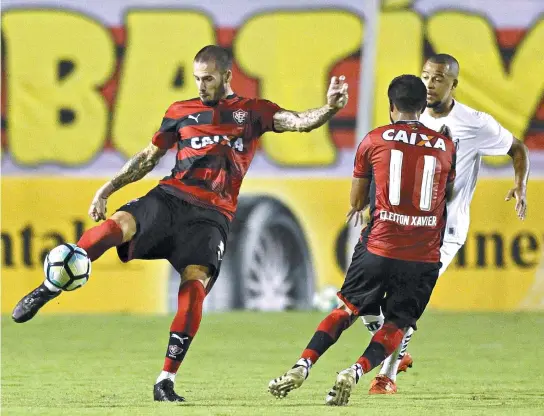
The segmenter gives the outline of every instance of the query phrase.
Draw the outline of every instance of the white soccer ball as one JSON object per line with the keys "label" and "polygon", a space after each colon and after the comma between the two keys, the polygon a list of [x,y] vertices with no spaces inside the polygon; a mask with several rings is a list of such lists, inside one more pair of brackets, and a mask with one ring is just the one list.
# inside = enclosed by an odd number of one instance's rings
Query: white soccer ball
{"label": "white soccer ball", "polygon": [[336,308],[340,301],[337,295],[338,289],[333,286],[325,286],[314,294],[313,303],[314,308],[320,311],[325,312],[329,312]]}
{"label": "white soccer ball", "polygon": [[73,244],[66,243],[56,247],[49,252],[44,261],[44,271],[46,279],[55,286],[63,290],[70,291],[80,288],[88,281],[91,271],[91,262],[85,250]]}

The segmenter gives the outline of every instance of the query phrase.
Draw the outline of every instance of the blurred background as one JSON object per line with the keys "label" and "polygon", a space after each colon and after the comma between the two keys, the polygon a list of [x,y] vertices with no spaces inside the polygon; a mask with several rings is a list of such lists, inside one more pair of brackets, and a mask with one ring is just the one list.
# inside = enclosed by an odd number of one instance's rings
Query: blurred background
{"label": "blurred background", "polygon": [[[472,221],[468,241],[437,286],[430,305],[433,309],[503,311],[544,309],[544,267],[542,261],[544,235],[544,2],[540,0],[422,0],[411,1],[345,0],[237,0],[221,1],[135,0],[81,1],[3,0],[2,5],[2,225],[2,313],[10,312],[17,301],[43,279],[42,261],[49,250],[64,241],[76,242],[84,230],[93,225],[86,213],[96,189],[122,167],[126,159],[147,145],[170,102],[196,97],[197,93],[192,77],[192,58],[206,43],[231,47],[235,58],[233,88],[239,96],[264,97],[287,109],[302,110],[323,105],[330,76],[344,74],[350,86],[350,103],[328,125],[308,134],[265,135],[242,189],[239,208],[219,281],[206,301],[206,310],[252,309],[269,310],[328,308],[341,284],[357,230],[349,230],[344,223],[356,144],[370,128],[388,123],[387,85],[393,77],[403,73],[419,74],[425,58],[433,53],[449,53],[459,59],[461,70],[457,100],[492,115],[530,148],[532,167],[528,194],[529,208],[527,221],[518,221],[512,203],[503,200],[514,179],[509,157],[485,159],[471,210]],[[124,266],[112,250],[94,264],[91,279],[84,289],[61,297],[42,313],[118,312],[155,314],[173,311],[179,278],[165,261],[133,261]],[[116,193],[109,201],[109,213],[124,203],[145,193],[170,172],[175,156],[172,152],[147,178]]]}

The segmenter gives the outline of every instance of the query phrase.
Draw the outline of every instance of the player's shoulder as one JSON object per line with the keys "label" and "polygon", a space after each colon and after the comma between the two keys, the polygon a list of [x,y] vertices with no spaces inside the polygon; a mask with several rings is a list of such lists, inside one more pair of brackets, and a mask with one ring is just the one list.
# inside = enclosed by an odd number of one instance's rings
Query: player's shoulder
{"label": "player's shoulder", "polygon": [[260,98],[254,97],[250,97],[236,96],[236,100],[231,103],[236,106],[252,108],[259,104],[261,100]]}
{"label": "player's shoulder", "polygon": [[200,98],[196,97],[187,100],[177,101],[171,104],[167,109],[165,117],[170,118],[178,118],[183,117],[193,112],[197,109],[201,107],[202,105]]}
{"label": "player's shoulder", "polygon": [[400,125],[390,124],[379,126],[369,131],[363,138],[359,144],[358,148],[360,149],[364,148],[377,147],[388,144],[390,140],[390,136],[395,134],[395,130],[399,130]]}
{"label": "player's shoulder", "polygon": [[418,133],[423,134],[431,138],[439,137],[444,139],[447,141],[453,142],[453,140],[449,137],[441,133],[437,130],[432,129],[421,123],[420,123],[417,129]]}
{"label": "player's shoulder", "polygon": [[389,124],[385,125],[379,126],[375,128],[368,132],[365,138],[368,137],[369,141],[383,136],[383,134],[392,129],[394,129],[398,127],[397,125],[393,124]]}
{"label": "player's shoulder", "polygon": [[194,107],[196,105],[201,105],[201,101],[199,97],[196,97],[185,100],[176,101],[169,106],[175,108],[190,106],[190,107]]}
{"label": "player's shoulder", "polygon": [[249,107],[250,109],[258,111],[258,110],[270,108],[275,108],[279,109],[280,107],[275,103],[267,99],[254,97],[255,98],[248,98],[240,97],[240,104]]}
{"label": "player's shoulder", "polygon": [[456,100],[455,105],[455,112],[456,118],[468,126],[480,127],[486,124],[492,119],[491,115],[485,112],[471,107]]}
{"label": "player's shoulder", "polygon": [[362,144],[363,145],[367,145],[368,146],[376,143],[376,139],[382,138],[383,134],[394,125],[384,125],[375,128],[369,131],[362,139],[359,145],[360,148]]}

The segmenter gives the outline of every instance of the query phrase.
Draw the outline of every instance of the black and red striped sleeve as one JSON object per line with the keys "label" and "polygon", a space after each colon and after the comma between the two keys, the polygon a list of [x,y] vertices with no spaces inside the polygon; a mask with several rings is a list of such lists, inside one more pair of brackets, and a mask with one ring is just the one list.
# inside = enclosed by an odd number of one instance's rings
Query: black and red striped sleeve
{"label": "black and red striped sleeve", "polygon": [[261,99],[257,99],[255,105],[254,113],[256,114],[255,120],[258,130],[261,135],[269,131],[274,131],[274,120],[273,118],[276,113],[283,109],[278,105],[268,100]]}
{"label": "black and red striped sleeve", "polygon": [[153,135],[152,142],[153,144],[161,149],[168,150],[177,142],[178,138],[178,131],[177,127],[178,121],[176,115],[176,111],[177,103],[173,103],[167,110],[162,120],[161,125],[158,131]]}

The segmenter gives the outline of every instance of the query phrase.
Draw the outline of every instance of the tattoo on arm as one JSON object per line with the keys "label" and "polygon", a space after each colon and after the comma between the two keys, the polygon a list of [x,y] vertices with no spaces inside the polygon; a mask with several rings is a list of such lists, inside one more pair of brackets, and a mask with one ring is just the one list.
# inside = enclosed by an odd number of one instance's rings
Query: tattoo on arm
{"label": "tattoo on arm", "polygon": [[114,191],[117,190],[130,183],[140,180],[156,166],[161,158],[166,154],[166,150],[161,149],[151,144],[140,152],[133,156],[113,178],[110,182]]}
{"label": "tattoo on arm", "polygon": [[332,117],[338,110],[331,107],[328,105],[316,109],[312,109],[302,112],[296,112],[284,110],[277,112],[274,116],[274,129],[279,132],[285,131],[308,132],[321,126],[331,119]]}

